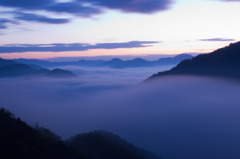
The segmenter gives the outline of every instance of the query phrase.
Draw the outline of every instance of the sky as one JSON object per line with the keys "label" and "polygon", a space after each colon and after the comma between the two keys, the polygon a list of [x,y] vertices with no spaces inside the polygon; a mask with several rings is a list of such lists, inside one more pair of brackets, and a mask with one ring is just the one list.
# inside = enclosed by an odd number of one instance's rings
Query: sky
{"label": "sky", "polygon": [[0,58],[41,58],[85,56],[122,55],[172,54],[189,53],[207,53],[236,41],[240,40],[239,35],[240,24],[237,19],[240,14],[240,0],[196,0],[192,1],[186,0],[123,0],[119,1],[105,0],[25,0],[18,1],[13,0],[0,0]]}

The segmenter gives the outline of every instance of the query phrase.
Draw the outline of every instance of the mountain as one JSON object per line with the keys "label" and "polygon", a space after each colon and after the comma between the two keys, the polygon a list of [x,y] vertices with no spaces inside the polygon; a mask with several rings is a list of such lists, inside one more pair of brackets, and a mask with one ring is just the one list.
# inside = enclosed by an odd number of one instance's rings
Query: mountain
{"label": "mountain", "polygon": [[97,65],[96,66],[116,68],[120,69],[122,68],[126,68],[143,67],[152,67],[168,65],[175,65],[179,63],[181,61],[185,59],[190,59],[194,56],[187,54],[181,54],[174,57],[162,58],[158,59],[160,60],[154,61],[148,61],[144,59],[140,58],[137,58],[132,60],[128,60],[124,61],[118,58],[115,58],[109,61],[104,62]]}
{"label": "mountain", "polygon": [[193,58],[193,56],[188,54],[181,54],[174,57],[162,58],[158,59],[160,60],[154,61],[155,66],[156,65],[175,65],[182,61],[182,60],[189,59]]}
{"label": "mountain", "polygon": [[75,76],[72,72],[60,69],[57,69],[49,70],[36,65],[30,65],[18,63],[14,61],[10,60],[8,60],[0,59],[0,64],[3,66],[0,66],[0,78],[7,77],[19,77],[36,76],[40,76],[51,77],[60,78],[73,77]]}
{"label": "mountain", "polygon": [[16,119],[10,112],[2,108],[0,110],[0,158],[3,159],[87,159],[86,156],[78,152],[74,149],[69,147],[57,138],[55,134],[44,128],[39,128],[35,129],[29,126],[19,118]]}
{"label": "mountain", "polygon": [[3,159],[160,159],[153,154],[135,146],[122,139],[117,135],[104,131],[96,131],[74,136],[69,139],[65,141],[60,140],[60,137],[55,134],[48,129],[41,127],[36,124],[35,128],[29,126],[19,118],[15,118],[13,114],[3,108],[0,108],[0,158]]}
{"label": "mountain", "polygon": [[72,65],[77,66],[97,67],[107,67],[119,69],[127,68],[142,67],[152,67],[168,65],[175,65],[179,63],[181,61],[185,59],[189,59],[194,57],[188,54],[181,54],[174,57],[162,58],[158,59],[160,60],[152,61],[148,61],[144,59],[140,58],[136,58],[131,60],[122,60],[118,58],[114,58],[108,61],[102,60],[86,60],[82,59],[78,61],[66,62],[51,62],[43,60],[33,59],[15,59],[16,62],[18,62],[29,65],[38,65],[38,66],[50,68],[51,67],[70,66]]}
{"label": "mountain", "polygon": [[105,60],[86,60],[82,59],[80,60],[76,62],[75,61],[75,65],[82,66],[95,66],[101,63],[105,62]]}
{"label": "mountain", "polygon": [[18,63],[20,64],[17,64],[7,65],[0,67],[0,77],[19,77],[26,76],[41,75],[46,73],[50,70],[42,68],[40,68],[36,69],[28,65],[22,64]]}
{"label": "mountain", "polygon": [[124,61],[118,58],[113,58],[112,60],[100,63],[94,66],[101,67],[106,67],[117,68],[121,68],[122,65]]}
{"label": "mountain", "polygon": [[101,130],[99,131],[95,131],[84,134],[77,135],[67,140],[67,144],[70,146],[74,147],[76,149],[80,152],[86,154],[93,159],[160,159],[160,157],[155,156],[155,155],[141,148],[139,148],[129,143],[125,140],[119,137],[119,136],[106,131]]}
{"label": "mountain", "polygon": [[49,77],[58,78],[62,78],[75,77],[75,76],[72,72],[60,69],[54,69],[52,70],[47,72],[44,76]]}
{"label": "mountain", "polygon": [[19,63],[12,60],[8,60],[0,58],[0,67],[4,66],[5,65],[9,65],[16,64]]}
{"label": "mountain", "polygon": [[240,42],[236,42],[238,43],[232,43],[228,46],[219,49],[212,52],[213,53],[203,54],[199,55],[191,59],[185,60],[181,62],[175,67],[168,71],[160,72],[150,77],[149,79],[153,79],[159,77],[169,75],[196,75],[205,76],[220,77],[231,78],[240,79]]}
{"label": "mountain", "polygon": [[53,67],[56,65],[54,63],[42,60],[36,59],[25,59],[21,58],[19,59],[14,59],[14,61],[24,64],[29,65],[35,65],[43,67]]}
{"label": "mountain", "polygon": [[54,67],[74,65],[79,66],[93,66],[106,61],[102,60],[85,60],[83,59],[78,61],[66,62],[50,62],[45,60],[33,59],[26,59],[20,58],[22,59],[15,59],[14,61],[25,64],[30,65],[37,65],[43,67]]}

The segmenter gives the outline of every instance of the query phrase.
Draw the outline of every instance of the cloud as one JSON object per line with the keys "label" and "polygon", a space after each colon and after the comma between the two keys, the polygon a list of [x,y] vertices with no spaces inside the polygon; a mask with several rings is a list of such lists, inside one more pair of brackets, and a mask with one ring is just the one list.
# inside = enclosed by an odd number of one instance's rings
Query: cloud
{"label": "cloud", "polygon": [[[149,14],[161,11],[168,9],[173,0],[123,0],[119,1],[107,0],[74,0],[66,2],[60,2],[56,0],[20,0],[22,1],[16,0],[0,0],[0,7],[13,9],[13,12],[20,13],[17,15],[11,15],[16,21],[21,20],[51,24],[62,24],[70,22],[70,19],[60,18],[62,19],[56,19],[36,14],[36,12],[40,11],[44,11],[48,13],[54,13],[69,14],[73,16],[88,18],[97,15],[101,14],[105,12],[105,10],[118,10],[123,12],[132,13],[136,13]],[[4,29],[8,28],[8,22],[0,22],[0,29]]]}
{"label": "cloud", "polygon": [[9,20],[4,18],[0,18],[0,29],[5,29],[9,26],[6,24],[17,24],[17,22],[13,20]]}
{"label": "cloud", "polygon": [[5,19],[0,19],[0,29],[3,29],[7,28],[6,23],[9,23],[9,20]]}
{"label": "cloud", "polygon": [[131,42],[119,43],[101,43],[97,44],[94,46],[92,47],[98,49],[98,48],[103,49],[108,49],[123,48],[128,48],[143,47],[152,46],[150,45],[143,45],[145,44],[149,44],[160,43],[156,41],[129,41]]}
{"label": "cloud", "polygon": [[240,2],[240,0],[223,0],[221,1],[230,2]]}
{"label": "cloud", "polygon": [[37,10],[42,9],[47,6],[55,3],[55,1],[53,0],[23,0],[19,1],[13,0],[1,0],[0,2],[0,6],[15,8],[26,10]]}
{"label": "cloud", "polygon": [[13,0],[3,0],[5,1],[0,1],[0,6],[7,7],[15,8],[23,10],[41,10],[57,12],[64,13],[69,13],[80,16],[88,17],[93,15],[102,13],[104,9],[104,8],[111,9],[117,9],[126,12],[131,12],[142,13],[147,14],[165,10],[168,9],[170,4],[171,4],[172,0],[123,0],[119,1],[105,0],[77,0],[69,2],[58,2],[54,0],[23,0],[19,1]]}
{"label": "cloud", "polygon": [[235,41],[235,39],[231,39],[217,38],[211,38],[209,39],[201,39],[198,41]]}
{"label": "cloud", "polygon": [[55,18],[51,18],[41,15],[29,13],[25,13],[17,12],[18,13],[17,16],[15,16],[16,19],[21,20],[27,21],[38,22],[42,23],[55,24],[62,24],[69,23],[70,21],[70,19],[66,19],[60,18],[61,19],[57,18],[59,19]]}
{"label": "cloud", "polygon": [[117,9],[126,12],[131,12],[142,13],[146,14],[153,13],[160,11],[162,11],[168,9],[171,2],[170,0],[123,0],[119,1],[105,0],[86,0],[84,1],[88,2],[93,5],[107,8],[112,9]]}
{"label": "cloud", "polygon": [[84,76],[74,79],[64,79],[59,80],[55,79],[0,79],[0,105],[14,113],[16,117],[19,117],[31,125],[35,125],[36,122],[42,125],[65,138],[67,138],[75,134],[97,129],[102,129],[114,132],[132,143],[144,148],[159,155],[163,158],[174,159],[188,159],[192,158],[211,159],[240,159],[240,153],[239,148],[240,141],[239,137],[240,131],[239,123],[240,119],[239,113],[240,97],[239,99],[240,87],[239,82],[227,81],[202,77],[166,77],[162,78],[156,83],[151,83],[139,85],[132,84],[132,80],[125,79],[126,83],[121,83],[123,78],[129,78],[129,76],[142,76],[142,70],[136,69],[126,69],[124,74],[112,69],[106,79],[106,72],[101,74],[98,69],[95,74]]}
{"label": "cloud", "polygon": [[34,0],[22,0],[20,1],[11,0],[7,1],[0,1],[0,6],[14,8],[16,8],[18,12],[31,11],[38,11],[40,10],[49,12],[66,13],[78,16],[85,17],[89,17],[98,14],[102,13],[103,12],[99,9],[91,6],[85,6],[83,3],[75,1],[69,2],[57,2],[53,0],[40,0],[42,1]]}
{"label": "cloud", "polygon": [[101,14],[103,12],[99,9],[94,7],[89,6],[85,6],[80,3],[74,2],[67,2],[65,3],[56,3],[45,8],[48,11],[56,12],[61,13],[66,13],[71,14],[82,17],[89,17],[97,14]]}
{"label": "cloud", "polygon": [[78,43],[66,44],[62,43],[44,44],[12,44],[4,45],[0,46],[0,53],[11,53],[20,52],[18,53],[25,52],[54,52],[73,51],[85,51],[91,49],[108,49],[127,48],[131,48],[146,47],[153,46],[150,44],[159,43],[159,41],[129,41],[131,42],[115,43],[100,43],[93,45],[88,44],[84,43]]}

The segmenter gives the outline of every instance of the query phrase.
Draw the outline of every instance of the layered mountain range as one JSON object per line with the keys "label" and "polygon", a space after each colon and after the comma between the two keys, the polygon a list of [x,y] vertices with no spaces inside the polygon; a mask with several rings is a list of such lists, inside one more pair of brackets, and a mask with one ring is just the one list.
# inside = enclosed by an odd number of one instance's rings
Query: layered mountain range
{"label": "layered mountain range", "polygon": [[154,61],[150,61],[140,58],[138,58],[130,60],[122,60],[118,58],[114,58],[110,60],[106,61],[107,60],[87,60],[83,59],[78,61],[66,62],[50,62],[45,60],[31,59],[15,59],[15,61],[25,64],[31,65],[32,64],[37,65],[43,67],[56,67],[73,65],[78,66],[97,67],[107,67],[119,69],[127,68],[142,67],[152,67],[170,65],[175,65],[179,63],[181,61],[185,59],[189,59],[193,57],[192,55],[186,54],[181,54],[174,57],[162,58],[159,59]]}

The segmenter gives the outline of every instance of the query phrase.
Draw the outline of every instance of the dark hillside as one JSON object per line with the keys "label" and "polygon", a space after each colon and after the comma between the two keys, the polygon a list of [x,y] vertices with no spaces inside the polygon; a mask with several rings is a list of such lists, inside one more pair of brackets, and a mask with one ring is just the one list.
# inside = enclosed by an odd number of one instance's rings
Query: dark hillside
{"label": "dark hillside", "polygon": [[85,157],[73,149],[63,144],[63,142],[59,140],[54,133],[52,133],[47,129],[35,129],[29,126],[20,119],[16,119],[12,114],[4,109],[0,109],[0,158],[3,159],[83,159],[87,157]]}
{"label": "dark hillside", "polygon": [[198,75],[203,76],[222,77],[229,78],[240,79],[240,42],[235,43],[229,45],[229,46],[219,49],[208,54],[202,54],[195,57],[191,59],[185,60],[181,62],[175,67],[168,71],[160,72],[150,77],[149,79],[152,79],[158,77],[169,75]]}

